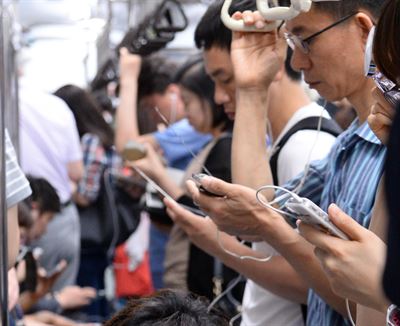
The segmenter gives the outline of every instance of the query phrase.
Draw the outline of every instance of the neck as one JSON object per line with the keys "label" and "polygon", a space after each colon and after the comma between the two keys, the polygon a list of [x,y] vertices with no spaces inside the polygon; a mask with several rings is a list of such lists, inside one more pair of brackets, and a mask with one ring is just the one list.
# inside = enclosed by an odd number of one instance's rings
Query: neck
{"label": "neck", "polygon": [[268,119],[270,123],[273,140],[276,140],[285,127],[295,112],[296,112],[302,107],[312,103],[304,91],[302,87],[299,83],[291,81],[286,75],[277,85],[274,85],[274,90],[271,89],[268,105]]}
{"label": "neck", "polygon": [[366,78],[363,84],[361,88],[360,86],[360,90],[346,97],[353,106],[356,112],[359,119],[360,124],[364,123],[367,119],[367,118],[370,113],[371,106],[374,104],[374,101],[371,90],[373,89],[374,83],[372,79]]}
{"label": "neck", "polygon": [[215,138],[221,135],[222,133],[222,128],[223,127],[219,126],[218,127],[211,129],[210,133],[213,137],[214,138]]}

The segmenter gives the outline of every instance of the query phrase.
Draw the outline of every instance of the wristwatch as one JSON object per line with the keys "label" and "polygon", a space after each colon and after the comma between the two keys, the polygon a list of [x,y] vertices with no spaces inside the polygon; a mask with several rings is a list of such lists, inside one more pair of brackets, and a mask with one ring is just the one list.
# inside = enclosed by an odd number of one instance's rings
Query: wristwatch
{"label": "wristwatch", "polygon": [[395,305],[391,304],[393,305],[390,305],[387,311],[386,321],[386,325],[389,326],[400,326],[400,308]]}

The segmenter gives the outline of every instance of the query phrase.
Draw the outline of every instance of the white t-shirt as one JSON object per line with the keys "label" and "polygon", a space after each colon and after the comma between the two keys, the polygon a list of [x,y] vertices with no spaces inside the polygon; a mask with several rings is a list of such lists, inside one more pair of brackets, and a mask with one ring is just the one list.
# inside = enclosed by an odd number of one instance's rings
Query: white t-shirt
{"label": "white t-shirt", "polygon": [[[292,326],[303,326],[304,323],[300,304],[292,302],[274,294],[263,288],[252,281],[247,280],[243,301],[242,326],[262,326],[266,325],[277,326],[285,325]],[[278,159],[277,170],[280,186],[303,171],[308,161],[325,158],[337,138],[329,134],[321,131],[316,142],[317,131],[313,130],[301,130],[292,135],[281,150]],[[274,143],[277,145],[284,135],[296,124],[303,119],[314,116],[319,117],[324,109],[315,103],[313,103],[298,110],[291,118]],[[278,255],[276,251],[266,243],[253,243],[253,249],[262,253],[266,256],[273,254]],[[328,113],[325,110],[322,117],[330,118]],[[275,147],[273,147],[271,155],[275,152]],[[269,268],[267,263],[264,268]]]}
{"label": "white t-shirt", "polygon": [[24,172],[31,175],[44,178],[56,189],[62,203],[68,201],[71,197],[71,186],[67,168],[68,163],[78,161],[82,159],[82,155],[79,137],[74,117],[68,106],[60,99],[56,96],[22,86],[19,93],[20,99],[20,133],[21,165]]}

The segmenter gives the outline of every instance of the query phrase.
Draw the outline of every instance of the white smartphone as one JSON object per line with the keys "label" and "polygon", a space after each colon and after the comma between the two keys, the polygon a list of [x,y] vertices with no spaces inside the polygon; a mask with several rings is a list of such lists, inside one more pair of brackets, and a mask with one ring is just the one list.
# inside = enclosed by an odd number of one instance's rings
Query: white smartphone
{"label": "white smartphone", "polygon": [[350,240],[345,233],[344,233],[331,222],[327,213],[325,212],[318,206],[310,200],[306,198],[296,198],[292,197],[286,202],[285,207],[291,212],[296,215],[298,219],[319,229],[332,235],[340,238],[346,240]]}

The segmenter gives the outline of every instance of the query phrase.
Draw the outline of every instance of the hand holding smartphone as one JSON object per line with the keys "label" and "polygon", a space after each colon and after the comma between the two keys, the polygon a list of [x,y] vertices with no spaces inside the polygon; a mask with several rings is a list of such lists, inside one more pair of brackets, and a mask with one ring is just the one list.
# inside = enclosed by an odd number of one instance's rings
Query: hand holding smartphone
{"label": "hand holding smartphone", "polygon": [[200,173],[196,174],[192,174],[192,178],[194,181],[200,192],[205,195],[212,197],[219,197],[221,198],[226,196],[224,195],[216,194],[204,188],[202,184],[201,185],[201,180],[207,175]]}
{"label": "hand holding smartphone", "polygon": [[310,200],[306,198],[292,197],[286,202],[285,207],[291,212],[296,215],[297,218],[306,223],[330,234],[344,240],[349,240],[348,236],[338,228],[331,222],[327,213],[325,212],[318,206]]}

